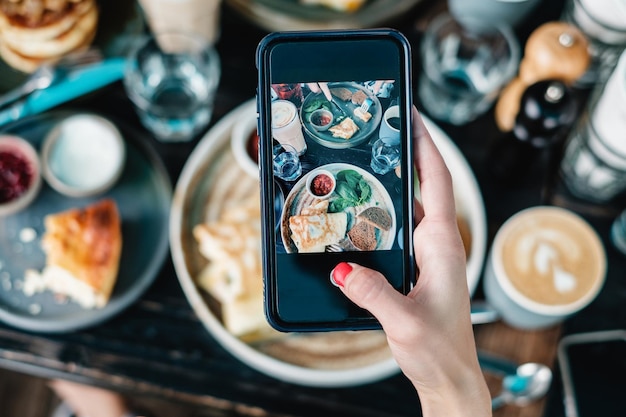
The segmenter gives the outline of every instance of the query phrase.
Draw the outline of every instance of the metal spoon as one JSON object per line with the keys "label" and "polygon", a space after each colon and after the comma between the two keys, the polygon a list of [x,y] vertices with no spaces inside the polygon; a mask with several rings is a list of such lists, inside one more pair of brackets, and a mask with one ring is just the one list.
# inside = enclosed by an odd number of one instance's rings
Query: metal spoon
{"label": "metal spoon", "polygon": [[0,96],[0,108],[21,99],[38,90],[46,89],[56,80],[64,76],[67,72],[102,60],[102,54],[98,49],[92,48],[85,51],[80,51],[71,53],[63,57],[56,63],[49,62],[41,65],[19,86]]}
{"label": "metal spoon", "polygon": [[37,68],[37,70],[30,75],[24,83],[4,94],[0,98],[0,108],[8,104],[20,99],[33,92],[40,89],[45,89],[51,85],[55,77],[55,69],[54,65],[44,64]]}
{"label": "metal spoon", "polygon": [[514,375],[507,375],[503,380],[501,393],[492,399],[492,409],[496,409],[507,404],[514,404],[520,406],[526,405],[546,394],[552,382],[552,372],[547,366],[537,363],[526,363],[519,366]]}
{"label": "metal spoon", "polygon": [[500,315],[490,304],[485,301],[473,300],[471,304],[471,318],[472,324],[482,324],[491,323],[496,321],[500,319]]}

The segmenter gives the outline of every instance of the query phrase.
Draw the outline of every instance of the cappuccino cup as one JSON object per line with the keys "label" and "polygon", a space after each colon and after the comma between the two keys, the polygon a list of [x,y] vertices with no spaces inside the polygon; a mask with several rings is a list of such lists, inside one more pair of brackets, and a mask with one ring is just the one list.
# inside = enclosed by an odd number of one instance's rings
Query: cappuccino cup
{"label": "cappuccino cup", "polygon": [[399,105],[393,105],[384,112],[379,131],[379,136],[380,140],[389,145],[396,145],[400,143],[400,110]]}
{"label": "cappuccino cup", "polygon": [[581,217],[567,209],[549,206],[537,206],[520,211],[508,219],[497,232],[488,256],[483,283],[486,299],[500,314],[503,321],[513,327],[528,330],[546,328],[557,324],[581,310],[594,300],[604,284],[606,273],[606,255],[602,242],[593,228]]}

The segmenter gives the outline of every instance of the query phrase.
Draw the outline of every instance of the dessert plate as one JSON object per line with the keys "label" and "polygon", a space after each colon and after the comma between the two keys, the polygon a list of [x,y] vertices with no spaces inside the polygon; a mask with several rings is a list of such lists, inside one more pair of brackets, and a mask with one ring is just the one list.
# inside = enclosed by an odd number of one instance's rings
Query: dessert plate
{"label": "dessert plate", "polygon": [[[144,144],[122,125],[118,125],[126,141],[126,164],[118,182],[107,192],[93,197],[75,198],[67,197],[57,192],[47,184],[43,184],[39,195],[27,209],[10,216],[0,218],[0,319],[10,325],[30,331],[50,333],[67,332],[95,325],[119,313],[139,298],[156,277],[168,252],[167,224],[172,193],[171,183],[162,161],[152,149]],[[117,203],[122,221],[123,245],[118,278],[112,295],[107,305],[100,309],[84,309],[76,303],[61,299],[49,291],[27,296],[23,293],[24,273],[27,269],[41,270],[45,264],[45,255],[40,245],[41,237],[44,232],[43,219],[45,215],[76,207],[81,207],[106,197],[113,198]],[[27,118],[7,127],[4,131],[17,134],[28,140],[39,150],[45,134],[59,121],[75,113],[67,111],[57,111]]]}

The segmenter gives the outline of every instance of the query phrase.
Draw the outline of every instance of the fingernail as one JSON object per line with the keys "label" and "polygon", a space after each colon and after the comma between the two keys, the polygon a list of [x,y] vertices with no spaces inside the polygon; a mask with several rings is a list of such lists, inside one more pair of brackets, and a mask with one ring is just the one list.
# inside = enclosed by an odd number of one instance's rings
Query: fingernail
{"label": "fingernail", "polygon": [[338,287],[343,287],[344,285],[345,278],[353,269],[351,265],[345,262],[341,262],[332,270],[330,275],[330,279],[333,284]]}

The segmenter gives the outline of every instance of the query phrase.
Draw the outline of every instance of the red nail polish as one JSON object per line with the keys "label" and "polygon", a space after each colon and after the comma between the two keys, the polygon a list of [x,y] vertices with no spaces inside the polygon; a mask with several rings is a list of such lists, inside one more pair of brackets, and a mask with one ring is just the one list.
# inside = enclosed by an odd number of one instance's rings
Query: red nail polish
{"label": "red nail polish", "polygon": [[339,287],[343,287],[344,285],[345,278],[353,269],[351,265],[345,262],[340,262],[331,272],[331,282],[335,285]]}

